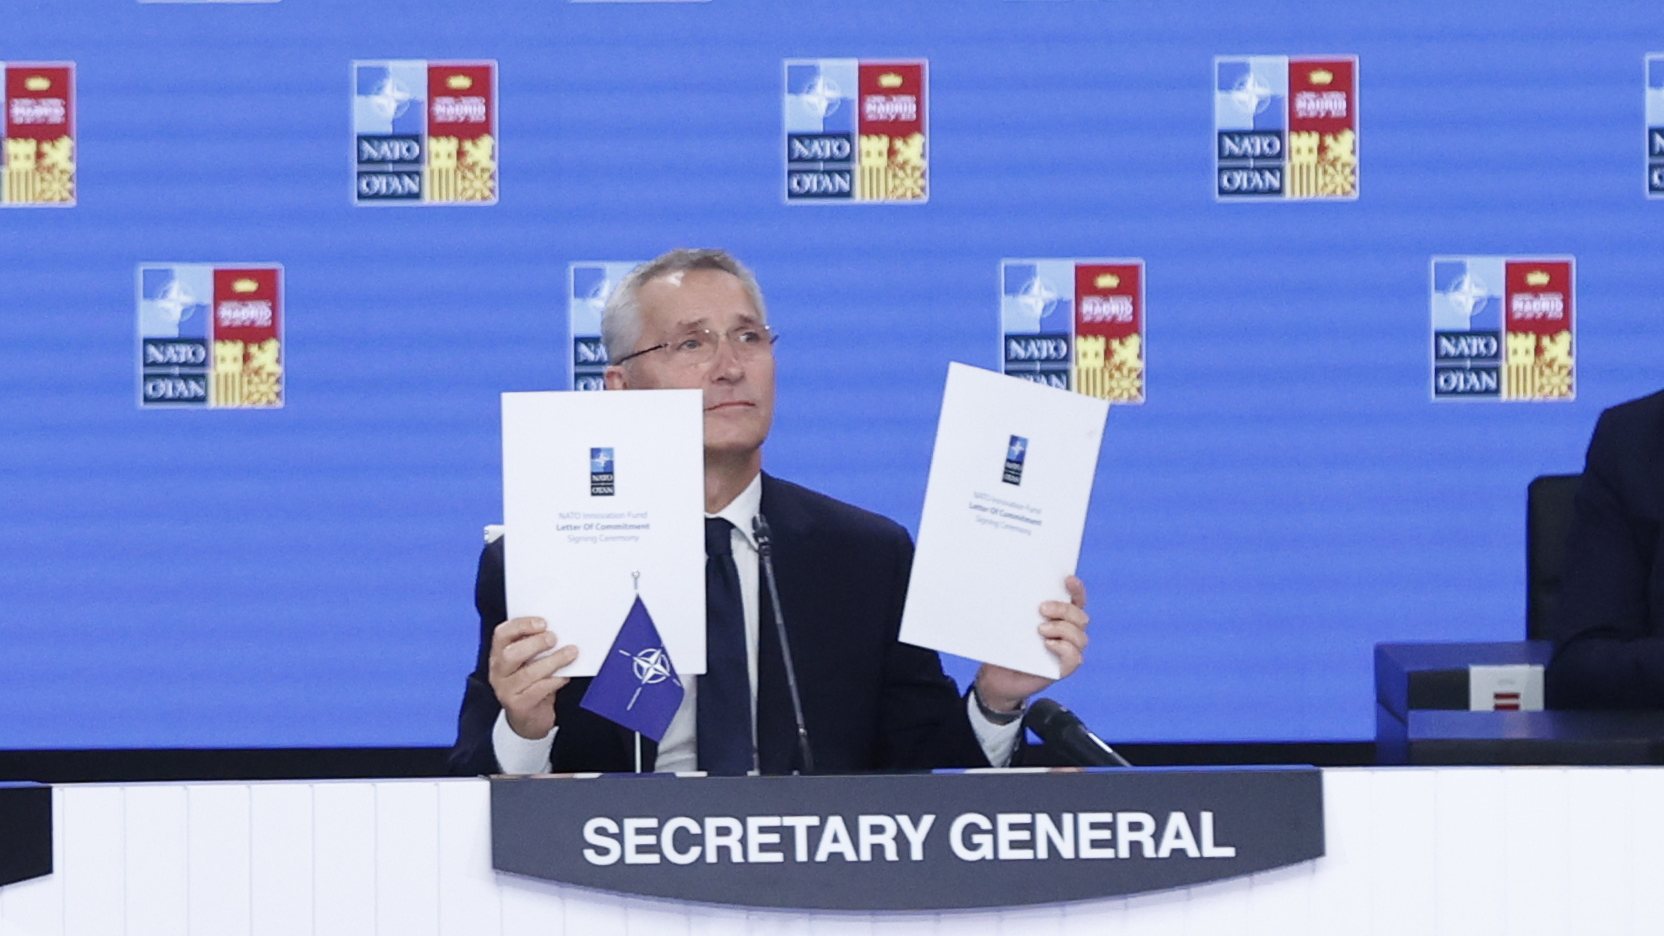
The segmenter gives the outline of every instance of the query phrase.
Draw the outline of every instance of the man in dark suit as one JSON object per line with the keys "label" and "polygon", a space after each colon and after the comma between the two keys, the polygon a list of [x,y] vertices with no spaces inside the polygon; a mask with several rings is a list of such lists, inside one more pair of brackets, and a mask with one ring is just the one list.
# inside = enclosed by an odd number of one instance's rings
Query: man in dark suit
{"label": "man in dark suit", "polygon": [[[935,653],[896,640],[913,552],[907,532],[890,520],[761,473],[761,448],[772,422],[774,387],[773,339],[760,291],[749,271],[722,251],[673,251],[633,270],[609,298],[602,320],[607,389],[695,388],[703,390],[707,551],[707,674],[692,681],[660,745],[645,746],[642,769],[782,773],[801,768],[782,655],[760,584],[753,518],[763,514],[771,527],[780,594],[817,772],[1008,764],[1020,739],[1019,717],[1028,697],[1053,681],[990,664],[980,667],[970,692],[961,698]],[[559,675],[579,654],[539,618],[506,618],[501,540],[484,550],[475,587],[482,635],[475,670],[468,678],[451,765],[463,773],[631,770],[636,759],[632,734],[578,706],[589,681]],[[1068,674],[1080,665],[1086,641],[1085,587],[1071,575],[1064,584],[1071,600],[1039,603],[1036,630]]]}
{"label": "man in dark suit", "polygon": [[1546,704],[1551,708],[1664,708],[1664,550],[1660,549],[1664,520],[1664,395],[1663,391],[1609,408],[1601,414],[1591,438],[1568,537],[1560,612],[1554,627],[1555,653],[1545,675]]}

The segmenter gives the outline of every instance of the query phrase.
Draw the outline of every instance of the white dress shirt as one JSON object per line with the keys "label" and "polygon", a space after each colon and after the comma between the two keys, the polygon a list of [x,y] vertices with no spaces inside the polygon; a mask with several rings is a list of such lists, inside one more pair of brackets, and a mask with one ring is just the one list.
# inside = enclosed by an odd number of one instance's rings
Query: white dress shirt
{"label": "white dress shirt", "polygon": [[[732,523],[733,555],[739,579],[743,609],[752,707],[753,745],[755,737],[759,644],[759,561],[751,524],[760,511],[761,486],[760,473],[732,502],[716,514],[706,514],[706,518],[719,517]],[[696,710],[697,677],[689,676],[683,678],[685,697],[666,730],[659,747],[655,768],[658,772],[684,772],[697,770]],[[504,712],[500,712],[493,730],[493,748],[502,772],[513,774],[537,773],[549,770],[552,747],[558,725],[540,739],[525,739],[510,729]],[[969,692],[966,701],[971,725],[991,765],[1006,766],[1013,755],[1022,728],[1019,721],[997,726],[984,715]]]}

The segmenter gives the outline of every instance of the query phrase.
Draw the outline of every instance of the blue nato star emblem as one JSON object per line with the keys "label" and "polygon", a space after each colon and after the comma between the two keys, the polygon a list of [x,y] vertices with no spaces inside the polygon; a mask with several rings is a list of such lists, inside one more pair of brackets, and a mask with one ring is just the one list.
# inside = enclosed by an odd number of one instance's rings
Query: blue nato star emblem
{"label": "blue nato star emblem", "polygon": [[1488,287],[1483,281],[1470,272],[1466,272],[1445,292],[1452,308],[1469,320],[1484,309],[1489,300]]}
{"label": "blue nato star emblem", "polygon": [[597,473],[612,473],[614,461],[613,450],[609,448],[592,448],[591,471]]}
{"label": "blue nato star emblem", "polygon": [[1261,114],[1267,109],[1271,95],[1271,88],[1249,68],[1245,75],[1238,80],[1230,92],[1230,98],[1234,105],[1246,114],[1255,115]]}
{"label": "blue nato star emblem", "polygon": [[671,670],[668,657],[662,647],[648,647],[634,654],[624,650],[616,651],[621,655],[631,659],[632,672],[639,683],[626,708],[632,710],[645,687],[661,683],[668,679],[681,686],[680,681]]}
{"label": "blue nato star emblem", "polygon": [[837,112],[837,106],[844,95],[844,88],[837,87],[837,82],[822,75],[815,75],[815,79],[800,95],[809,106],[809,112],[814,114],[820,121]]}
{"label": "blue nato star emblem", "polygon": [[1037,321],[1051,314],[1057,303],[1059,295],[1056,289],[1047,281],[1038,275],[1026,283],[1015,298],[1020,306]]}
{"label": "blue nato star emblem", "polygon": [[599,321],[608,299],[616,286],[615,282],[603,274],[599,280],[590,290],[586,296],[581,297],[580,301],[585,304],[587,311]]}
{"label": "blue nato star emblem", "polygon": [[819,73],[799,94],[817,119],[822,120],[836,112],[842,97],[842,90],[835,81]]}
{"label": "blue nato star emblem", "polygon": [[368,97],[372,106],[380,116],[389,121],[401,116],[407,111],[413,97],[409,90],[389,74],[380,84],[373,95]]}
{"label": "blue nato star emblem", "polygon": [[169,324],[176,326],[189,318],[199,301],[177,277],[169,280],[153,301]]}
{"label": "blue nato star emblem", "polygon": [[1015,485],[1021,485],[1028,440],[1025,436],[1010,435],[1002,473],[1002,482]]}
{"label": "blue nato star emblem", "polygon": [[646,608],[638,594],[580,704],[583,708],[656,741],[661,740],[685,697],[685,688],[676,671],[675,665]]}

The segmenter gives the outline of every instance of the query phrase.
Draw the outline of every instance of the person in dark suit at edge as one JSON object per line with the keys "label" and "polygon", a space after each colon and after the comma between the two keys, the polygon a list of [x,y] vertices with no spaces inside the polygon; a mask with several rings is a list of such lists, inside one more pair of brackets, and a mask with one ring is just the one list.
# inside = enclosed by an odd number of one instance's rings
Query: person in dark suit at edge
{"label": "person in dark suit at edge", "polygon": [[1664,708],[1664,550],[1660,550],[1664,516],[1664,391],[1608,408],[1599,417],[1587,450],[1586,463],[1576,494],[1563,571],[1561,601],[1553,629],[1555,652],[1545,674],[1545,704],[1550,708],[1622,709]]}
{"label": "person in dark suit at edge", "polygon": [[[1018,747],[1025,701],[1053,680],[983,664],[963,698],[934,653],[896,640],[913,552],[904,528],[885,518],[761,472],[761,447],[771,426],[775,385],[773,341],[762,296],[751,271],[721,250],[674,250],[631,271],[610,297],[602,315],[602,337],[608,354],[607,389],[694,388],[703,390],[707,553],[708,674],[685,681],[686,694],[660,745],[644,740],[643,770],[787,773],[801,768],[786,677],[766,595],[761,593],[752,518],[760,512],[772,527],[774,562],[817,772],[1007,765]],[[581,650],[558,640],[559,621],[506,617],[503,573],[504,538],[487,546],[480,557],[475,596],[482,629],[475,669],[467,679],[450,766],[465,774],[632,770],[634,734],[578,706],[590,680],[559,675]],[[1039,603],[1036,629],[1067,675],[1080,666],[1087,641],[1084,585],[1072,575],[1064,584],[1070,600]]]}

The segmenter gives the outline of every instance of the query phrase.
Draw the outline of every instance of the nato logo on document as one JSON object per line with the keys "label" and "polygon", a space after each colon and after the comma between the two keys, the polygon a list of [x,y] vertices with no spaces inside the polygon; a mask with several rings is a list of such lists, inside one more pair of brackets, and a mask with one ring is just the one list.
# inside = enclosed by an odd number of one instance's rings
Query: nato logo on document
{"label": "nato logo on document", "polygon": [[1002,480],[1005,483],[1020,486],[1029,443],[1027,438],[1014,434],[1010,436],[1006,451]]}
{"label": "nato logo on document", "polygon": [[615,464],[614,447],[591,447],[590,452],[590,496],[615,496]]}

